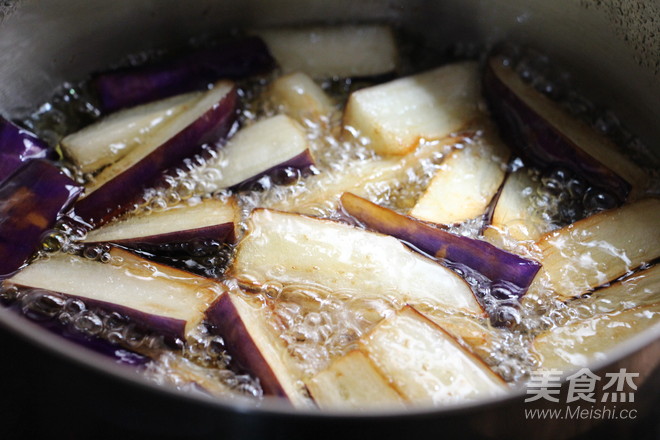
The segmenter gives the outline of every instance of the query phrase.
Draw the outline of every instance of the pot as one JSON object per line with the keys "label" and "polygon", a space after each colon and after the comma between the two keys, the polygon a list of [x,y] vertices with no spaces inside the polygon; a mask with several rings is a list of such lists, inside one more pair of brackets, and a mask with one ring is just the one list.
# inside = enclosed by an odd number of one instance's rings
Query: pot
{"label": "pot", "polygon": [[[406,1],[402,0],[310,0],[178,1],[174,0],[56,1],[19,0],[0,3],[0,114],[16,118],[48,99],[59,84],[84,78],[87,73],[104,68],[123,55],[184,42],[193,36],[212,35],[225,28],[299,23],[384,21],[396,23],[427,44],[444,47],[448,41],[489,46],[501,41],[525,44],[546,53],[556,63],[572,73],[574,85],[592,100],[612,109],[629,128],[658,152],[660,109],[660,6],[656,1],[632,0],[527,0]],[[566,438],[585,433],[625,433],[638,436],[657,434],[657,406],[660,387],[660,328],[654,327],[614,350],[608,357],[589,366],[600,376],[623,369],[639,373],[635,398],[636,419],[643,423],[590,417],[568,421],[526,418],[526,408],[553,408],[548,402],[526,403],[524,388],[495,399],[439,408],[372,414],[324,413],[317,411],[295,411],[278,401],[266,401],[256,407],[248,402],[210,399],[202,395],[186,394],[148,382],[130,371],[47,332],[22,317],[1,308],[2,371],[3,431],[29,439],[58,433],[76,437],[131,436],[242,438],[364,438],[420,435],[444,437],[511,438]]]}

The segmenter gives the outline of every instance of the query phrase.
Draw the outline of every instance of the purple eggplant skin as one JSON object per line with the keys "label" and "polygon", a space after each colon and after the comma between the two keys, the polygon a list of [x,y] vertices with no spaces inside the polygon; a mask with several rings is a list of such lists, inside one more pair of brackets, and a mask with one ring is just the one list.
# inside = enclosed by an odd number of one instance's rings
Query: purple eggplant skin
{"label": "purple eggplant skin", "polygon": [[88,308],[93,309],[102,310],[108,312],[115,312],[130,319],[132,321],[139,325],[140,328],[162,335],[164,339],[167,343],[175,345],[178,341],[185,340],[186,336],[185,330],[186,324],[184,320],[147,313],[128,307],[113,303],[86,298],[78,297],[74,295],[65,295],[58,293],[68,298],[77,299],[85,303]]}
{"label": "purple eggplant skin", "polygon": [[182,163],[184,159],[204,151],[204,144],[219,142],[229,134],[237,118],[238,94],[235,87],[216,105],[195,121],[144,158],[134,165],[79,201],[74,208],[75,215],[88,224],[98,227],[129,210],[133,204],[139,201],[144,190],[155,185],[166,171]]}
{"label": "purple eggplant skin", "polygon": [[42,321],[37,324],[53,333],[66,339],[67,340],[108,358],[115,363],[131,367],[142,367],[150,361],[150,358],[112,343],[107,340],[101,338],[88,335],[61,323],[54,319],[46,321]]}
{"label": "purple eggplant skin", "polygon": [[263,41],[257,37],[249,37],[225,43],[214,47],[198,50],[175,59],[162,61],[156,64],[127,68],[97,75],[91,83],[99,98],[101,110],[106,113],[206,87],[207,85],[220,79],[238,79],[268,71],[274,67],[275,62]]}
{"label": "purple eggplant skin", "polygon": [[[116,313],[129,319],[138,325],[140,329],[162,335],[165,342],[173,344],[180,340],[185,340],[185,333],[186,321],[179,319],[166,317],[143,312],[132,308],[109,302],[91,299],[49,290],[38,289],[47,294],[62,298],[78,300],[85,304],[86,308],[90,310],[100,310],[110,313]],[[19,284],[12,284],[20,289],[32,289],[28,286],[23,286]]]}
{"label": "purple eggplant skin", "polygon": [[625,201],[632,188],[631,184],[580,149],[575,147],[553,127],[531,108],[499,79],[488,62],[483,79],[483,91],[492,116],[499,128],[501,136],[506,143],[514,148],[534,165],[542,169],[550,169],[558,167],[565,167],[591,184],[612,194],[620,204]]}
{"label": "purple eggplant skin", "polygon": [[[13,312],[23,315],[40,327],[48,331],[85,348],[109,358],[118,364],[134,367],[141,367],[151,360],[148,357],[125,348],[100,337],[91,335],[78,330],[71,324],[66,324],[59,320],[58,317],[51,314],[45,314],[30,310],[26,311],[22,310],[22,306],[20,301],[8,302],[0,301],[0,305],[5,307]],[[49,291],[42,291],[46,294],[64,298],[62,294],[55,294]]]}
{"label": "purple eggplant skin", "polygon": [[526,259],[498,248],[484,241],[462,236],[458,236],[382,207],[350,193],[344,193],[341,198],[341,206],[343,210],[368,228],[397,238],[415,249],[435,258],[466,266],[486,277],[495,283],[512,284],[519,287],[512,292],[519,297],[525,293],[541,267],[541,263]]}
{"label": "purple eggplant skin", "polygon": [[249,330],[241,318],[240,314],[228,293],[224,293],[216,300],[206,312],[206,320],[213,325],[215,332],[222,336],[228,351],[237,362],[239,366],[254,376],[259,378],[264,394],[281,397],[288,398],[287,394],[251,336]]}
{"label": "purple eggplant skin", "polygon": [[44,142],[32,133],[17,126],[0,116],[0,184],[21,167],[26,162],[33,159],[53,159],[55,155],[53,150]]}
{"label": "purple eggplant skin", "polygon": [[117,364],[138,368],[142,367],[151,360],[149,357],[127,349],[119,345],[112,343],[105,339],[89,335],[81,332],[77,330],[70,325],[65,325],[56,319],[52,318],[47,320],[41,320],[37,321],[38,325],[52,333],[62,337],[67,340],[85,348],[108,358]]}
{"label": "purple eggplant skin", "polygon": [[[299,175],[306,176],[310,174],[314,174],[313,168],[316,164],[313,156],[309,149],[284,162],[274,166],[257,175],[235,185],[229,188],[234,191],[261,189],[260,179],[265,176],[270,177],[277,184],[286,184],[291,183],[286,181],[287,177],[293,177]],[[283,171],[290,171],[294,171],[291,173],[280,173]]]}
{"label": "purple eggplant skin", "polygon": [[59,217],[65,213],[82,192],[82,187],[65,175],[61,170],[51,163],[42,159],[36,159],[28,162],[16,172],[0,186],[0,280],[7,278],[16,273],[39,248],[44,232],[51,228]]}

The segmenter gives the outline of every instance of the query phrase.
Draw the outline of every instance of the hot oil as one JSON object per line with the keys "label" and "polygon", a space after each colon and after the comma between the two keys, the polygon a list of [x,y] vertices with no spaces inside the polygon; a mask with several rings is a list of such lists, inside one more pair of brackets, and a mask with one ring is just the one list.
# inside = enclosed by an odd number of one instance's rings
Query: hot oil
{"label": "hot oil", "polygon": [[[203,197],[237,197],[242,213],[239,236],[248,230],[247,218],[254,207],[267,207],[338,219],[336,203],[345,178],[356,178],[353,189],[374,202],[406,214],[436,172],[447,153],[473,141],[475,133],[459,133],[453,139],[421,145],[404,164],[374,155],[359,133],[341,134],[341,111],[351,91],[371,84],[332,79],[321,84],[336,102],[335,112],[319,120],[305,120],[303,126],[316,162],[308,176],[289,170],[233,192],[217,186],[218,170],[213,166],[224,159],[222,149],[211,146],[169,174],[158,188],[149,189],[130,215],[142,214],[196,201]],[[272,280],[250,294],[271,306],[264,309],[305,379],[310,377],[356,346],[360,337],[404,305],[389,296],[365,297],[354,291],[331,292],[317,285],[284,285]],[[140,351],[147,347],[153,360],[147,365],[146,376],[159,383],[168,383],[182,389],[194,389],[193,382],[214,394],[227,395],[241,394],[260,399],[262,393],[257,380],[235,369],[219,338],[202,325],[189,341],[184,341],[174,350],[149,337],[131,335],[131,324],[115,319],[109,332],[104,316],[96,318],[81,304],[56,299],[45,300],[5,289],[3,296],[21,304],[24,313],[29,314],[35,307],[52,319],[76,323],[84,330]],[[481,301],[494,312],[501,313],[508,325],[496,327],[489,320],[471,321],[430,304],[419,304],[420,310],[449,330],[462,344],[482,357],[494,370],[511,383],[523,382],[537,366],[527,347],[538,333],[595,313],[592,306],[560,302],[544,284],[519,305],[506,299],[506,292],[494,297],[491,284],[474,275],[467,279]],[[608,112],[597,108],[570,88],[570,80],[543,56],[507,46],[504,52],[523,78],[610,137],[646,169],[655,180],[649,193],[659,193],[657,159]],[[526,170],[541,188],[530,195],[533,207],[546,222],[548,232],[613,205],[611,199],[566,170],[557,169],[541,174],[516,158],[509,168]],[[65,84],[60,95],[24,120],[25,124],[55,146],[64,135],[97,118],[100,113],[83,85]],[[111,264],[106,247],[82,247],[86,231],[78,225],[63,221],[45,238],[41,259],[54,252],[69,252]],[[486,55],[480,47],[457,44],[442,53],[403,41],[405,60],[400,73],[410,74],[435,65],[439,59],[482,58]],[[277,73],[272,76],[240,83],[243,108],[239,119],[243,127],[280,111],[262,96]],[[481,216],[448,228],[453,233],[480,238],[486,219]],[[505,244],[524,256],[538,258],[540,252],[530,243],[521,244],[504,236]],[[208,260],[202,266],[212,270],[203,274],[221,278],[224,267],[220,260]],[[80,183],[89,180],[64,159],[62,164]],[[237,289],[232,279],[222,281],[228,290]],[[231,249],[222,248],[223,261],[231,259]]]}
{"label": "hot oil", "polygon": [[270,319],[279,324],[282,336],[288,347],[288,352],[296,362],[303,375],[308,378],[327,367],[333,359],[337,359],[351,350],[357,348],[358,339],[383,318],[393,313],[396,309],[392,301],[385,297],[366,297],[350,291],[340,292],[331,292],[321,286],[306,284],[281,286],[275,291],[271,282],[262,289],[268,297],[273,299]]}

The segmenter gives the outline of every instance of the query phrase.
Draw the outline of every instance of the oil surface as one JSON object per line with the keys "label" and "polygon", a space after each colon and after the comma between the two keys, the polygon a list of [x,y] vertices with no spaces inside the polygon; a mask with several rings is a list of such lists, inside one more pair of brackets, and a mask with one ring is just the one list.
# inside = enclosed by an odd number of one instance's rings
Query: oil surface
{"label": "oil surface", "polygon": [[[149,189],[129,215],[143,215],[181,204],[194,203],[205,197],[236,197],[241,208],[240,235],[248,230],[247,216],[255,207],[264,207],[299,212],[324,218],[341,219],[335,203],[349,181],[369,200],[406,214],[438,169],[447,153],[474,141],[479,132],[459,133],[451,139],[421,145],[409,160],[394,162],[377,156],[366,145],[368,141],[355,132],[353,137],[340,137],[342,111],[350,92],[373,83],[334,79],[320,84],[335,102],[334,112],[317,120],[306,120],[303,127],[317,163],[306,176],[293,170],[262,178],[257,183],[231,192],[218,186],[218,165],[224,158],[222,149],[211,146],[169,174],[161,187]],[[332,361],[354,348],[357,340],[382,319],[394,313],[402,304],[388,297],[367,297],[351,291],[330,292],[315,284],[283,285],[274,280],[265,283],[260,290],[243,293],[234,279],[224,277],[225,267],[231,263],[233,247],[213,242],[192,242],[179,249],[168,249],[177,257],[157,258],[216,279],[223,290],[232,291],[261,303],[305,379],[326,368]],[[200,387],[211,395],[263,397],[258,380],[243,373],[225,350],[223,340],[202,324],[188,341],[180,341],[176,347],[165,345],[159,336],[141,330],[122,316],[88,310],[84,302],[42,292],[4,288],[0,294],[4,302],[17,305],[23,313],[36,320],[54,320],[89,335],[102,338],[151,357],[144,374],[151,380],[191,391]],[[488,343],[474,349],[494,371],[511,383],[523,383],[539,363],[529,352],[530,341],[542,331],[595,314],[597,305],[575,302],[567,304],[557,299],[546,285],[529,295],[520,307],[505,299],[508,292],[493,292],[491,284],[477,274],[471,274],[459,267],[452,267],[463,274],[488,310],[510,325],[496,327],[486,319],[471,323],[489,335]],[[501,49],[523,79],[576,115],[610,137],[653,177],[647,195],[660,195],[658,159],[608,111],[598,108],[570,87],[570,77],[540,54],[513,47]],[[516,158],[507,167],[527,173],[539,187],[527,194],[548,232],[613,206],[612,199],[563,168],[542,173]],[[101,116],[85,84],[64,84],[53,99],[20,121],[54,146],[63,137]],[[109,257],[107,245],[88,246],[81,244],[87,231],[74,223],[63,219],[46,238],[37,259],[62,251],[109,264],[122,264]],[[240,82],[243,109],[239,121],[244,127],[281,110],[263,98],[265,89],[279,74]],[[429,59],[436,59],[437,51],[416,46],[404,38],[401,42],[403,57],[401,75],[429,68]],[[481,47],[454,44],[442,52],[445,61],[468,58],[484,60],[486,53]],[[447,228],[453,233],[481,239],[486,217],[481,216]],[[540,252],[533,244],[503,238],[505,247],[526,257],[539,258]],[[60,165],[81,184],[94,177],[84,174],[63,157]],[[424,313],[446,320],[462,320],[431,304],[420,305]],[[159,54],[140,54],[129,57],[123,64],[138,64]]]}

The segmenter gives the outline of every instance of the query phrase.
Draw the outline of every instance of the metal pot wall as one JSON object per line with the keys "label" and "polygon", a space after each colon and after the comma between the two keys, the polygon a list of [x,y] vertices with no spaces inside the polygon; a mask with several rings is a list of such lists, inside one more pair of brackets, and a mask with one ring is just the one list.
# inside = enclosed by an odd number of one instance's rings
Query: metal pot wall
{"label": "metal pot wall", "polygon": [[[193,36],[213,34],[234,27],[312,22],[392,21],[431,45],[444,46],[447,41],[489,44],[507,40],[540,49],[573,74],[576,86],[595,101],[613,109],[627,126],[658,152],[660,133],[660,5],[657,1],[629,0],[464,0],[460,1],[348,0],[307,0],[179,1],[173,0],[57,1],[19,0],[0,3],[0,114],[14,118],[48,99],[56,86],[67,80],[78,80],[127,54],[182,42]],[[3,413],[13,415],[17,408],[33,408],[35,412],[5,419],[5,429],[15,429],[28,436],[57,432],[80,434],[86,429],[95,437],[110,434],[229,438],[360,437],[426,436],[566,438],[595,428],[610,433],[618,424],[596,420],[526,420],[523,389],[493,401],[453,407],[375,415],[325,414],[318,412],[296,412],[278,402],[266,402],[257,408],[241,402],[219,401],[183,394],[148,383],[133,374],[44,331],[21,317],[0,309],[2,332],[2,378],[4,390]],[[612,353],[611,357],[591,366],[599,374],[624,368],[641,373],[636,398],[640,417],[656,403],[660,388],[660,335],[657,329],[644,333]]]}

